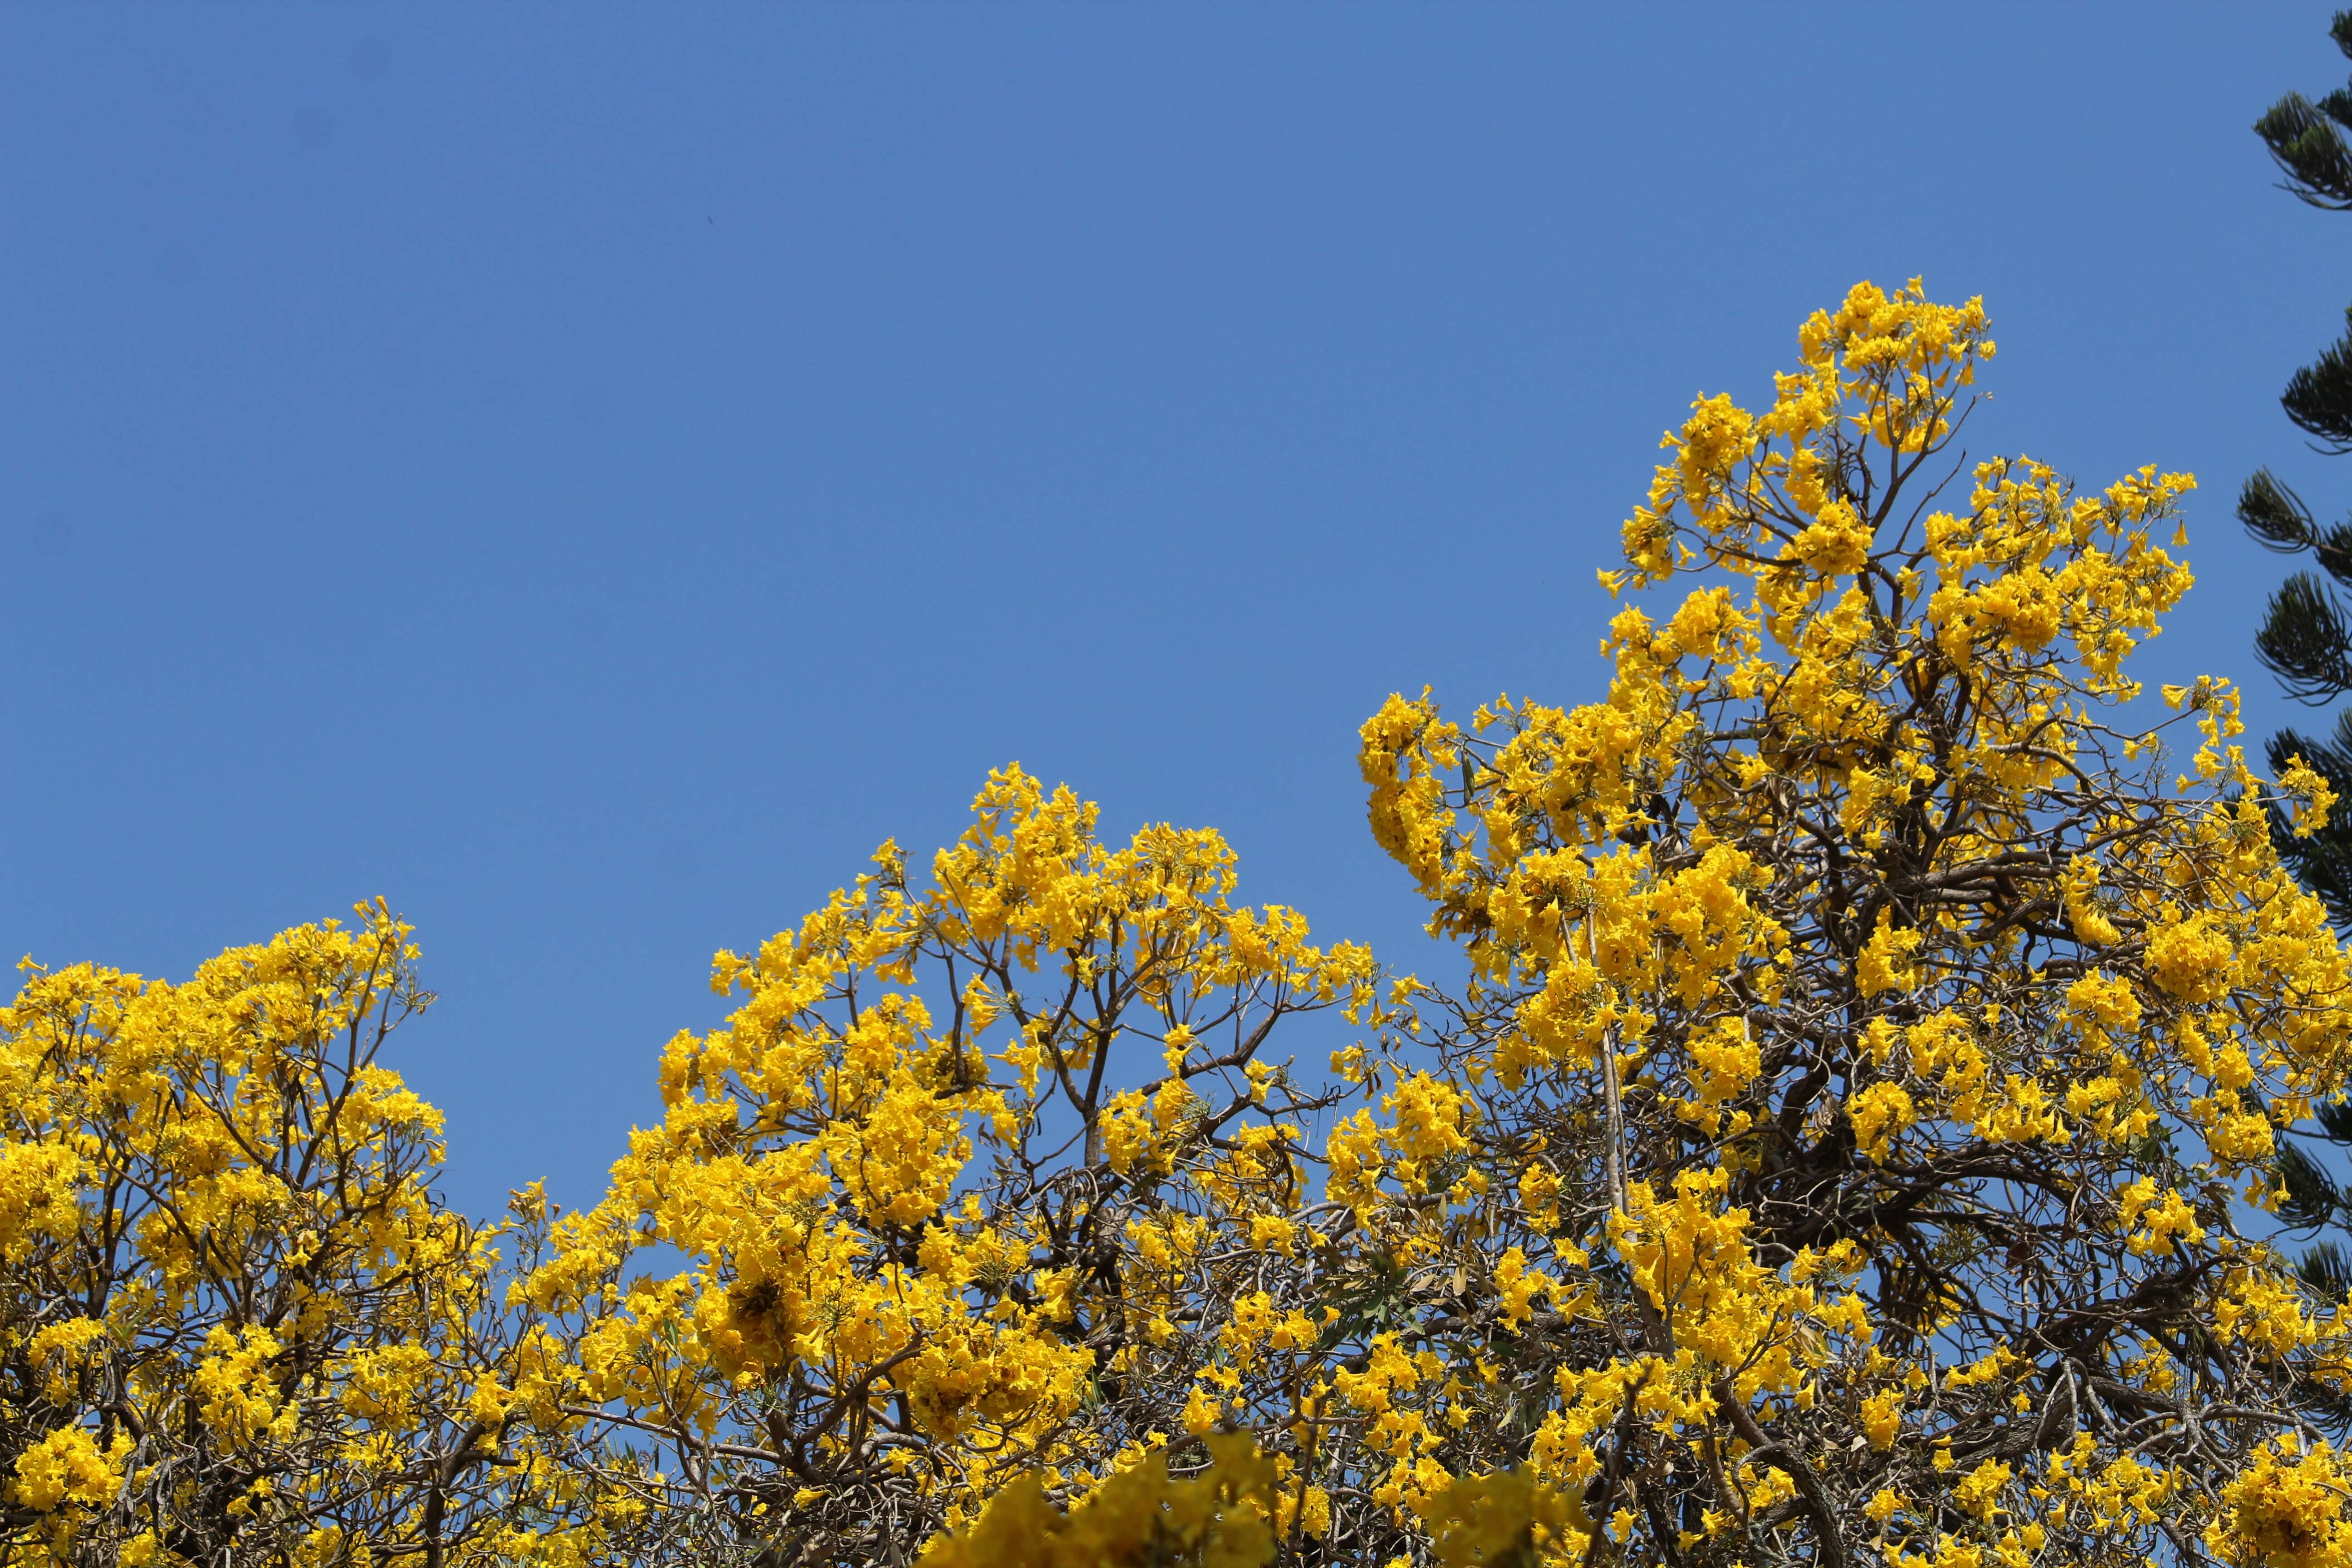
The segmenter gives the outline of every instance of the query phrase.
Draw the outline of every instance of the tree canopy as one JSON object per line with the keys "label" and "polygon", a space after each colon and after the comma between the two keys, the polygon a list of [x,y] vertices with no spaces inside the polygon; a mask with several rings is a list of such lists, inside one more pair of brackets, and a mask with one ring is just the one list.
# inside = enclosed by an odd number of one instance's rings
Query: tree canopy
{"label": "tree canopy", "polygon": [[408,932],[384,910],[226,954],[181,988],[92,969],[35,971],[0,1025],[0,1458],[14,1558],[34,1562],[1448,1564],[1986,1568],[2168,1562],[2328,1568],[2352,1559],[2346,1299],[2279,1252],[2282,1139],[2339,1099],[2352,1072],[2352,976],[2323,902],[2290,875],[2272,835],[2326,832],[2334,790],[2297,756],[2253,772],[2225,680],[2142,692],[2127,666],[2190,586],[2179,525],[2190,479],[2148,467],[2087,492],[2031,458],[1968,458],[1958,443],[1992,343],[1980,303],[1936,304],[1916,282],[1813,314],[1765,411],[1699,397],[1622,531],[1600,702],[1500,695],[1457,720],[1429,694],[1391,696],[1361,729],[1370,827],[1465,960],[1459,984],[1394,973],[1286,907],[1241,903],[1234,853],[1215,832],[1159,826],[1106,838],[1094,807],[1011,766],[990,776],[961,839],[921,862],[891,845],[820,910],[711,972],[733,1015],[660,1053],[661,1121],[627,1136],[601,1203],[563,1215],[527,1191],[497,1225],[468,1226],[433,1199],[438,1123],[375,1058],[392,1024],[424,1003]]}
{"label": "tree canopy", "polygon": [[[2316,707],[2352,692],[2352,622],[2347,622],[2339,591],[2352,585],[2352,521],[2321,526],[2296,493],[2263,467],[2244,481],[2237,514],[2253,538],[2274,552],[2309,555],[2320,572],[2294,571],[2273,595],[2255,640],[2256,655],[2292,697]],[[2263,115],[2253,126],[2283,176],[2284,187],[2309,205],[2329,211],[2352,211],[2352,149],[2345,136],[2352,122],[2352,86],[2328,92],[2316,104],[2291,91]],[[2343,337],[2291,375],[2280,399],[2284,411],[2317,449],[2338,455],[2352,450],[2352,310]],[[2282,821],[2273,824],[2282,856],[2301,881],[2326,900],[2340,931],[2352,926],[2352,824],[2342,820],[2315,832],[2296,836]],[[2267,745],[2273,769],[2291,755],[2305,757],[2340,795],[2352,789],[2352,714],[2346,714],[2324,742],[2284,729]],[[2329,33],[2341,52],[2352,58],[2352,11],[2336,13]]]}

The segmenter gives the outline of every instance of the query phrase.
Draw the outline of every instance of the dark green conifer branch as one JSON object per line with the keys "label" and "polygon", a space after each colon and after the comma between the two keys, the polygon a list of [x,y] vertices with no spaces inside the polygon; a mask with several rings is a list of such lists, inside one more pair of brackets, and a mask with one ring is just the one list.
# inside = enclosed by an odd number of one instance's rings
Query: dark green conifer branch
{"label": "dark green conifer branch", "polygon": [[2236,512],[2243,526],[2265,547],[2285,553],[2314,548],[2319,539],[2310,512],[2296,493],[2281,482],[2266,468],[2258,470],[2243,484]]}
{"label": "dark green conifer branch", "polygon": [[[2345,131],[2352,126],[2352,92],[2338,88],[2315,103],[2292,91],[2267,110],[2253,126],[2285,176],[2283,186],[2308,204],[2331,210],[2352,210],[2352,146],[2347,146]],[[2338,12],[2332,22],[2329,34],[2343,53],[2352,58],[2352,12]]]}
{"label": "dark green conifer branch", "polygon": [[2272,598],[2254,644],[2258,658],[2296,700],[2316,705],[2352,690],[2352,632],[2333,593],[2313,574],[2299,572],[2290,576]]}
{"label": "dark green conifer branch", "polygon": [[[2297,494],[2264,468],[2245,480],[2238,503],[2238,518],[2256,542],[2282,553],[2309,552],[2326,577],[2301,570],[2291,574],[2272,597],[2254,642],[2258,657],[2296,700],[2315,704],[2352,692],[2352,625],[2337,589],[2352,589],[2352,520],[2321,529]],[[2267,805],[2271,835],[2284,865],[2326,907],[2339,931],[2352,931],[2352,710],[2338,715],[2330,739],[2317,742],[2288,727],[2271,736],[2264,750],[2274,776],[2298,757],[2327,780],[2338,802],[2325,827],[2299,838],[2275,801]],[[2314,102],[2294,92],[2281,99],[2253,126],[2283,174],[2283,186],[2312,207],[2352,211],[2352,89],[2339,88]],[[2279,1143],[2275,1170],[2283,1197],[2278,1215],[2293,1229],[2352,1232],[2352,1194],[2310,1150],[2352,1151],[2352,1106],[2339,1102],[2318,1107],[2319,1130]],[[2352,310],[2347,310],[2346,334],[2291,377],[2280,400],[2288,417],[2325,452],[2352,454]],[[2352,1253],[2333,1238],[2318,1240],[2303,1254],[2297,1272],[2314,1291],[2338,1302],[2352,1291]],[[2352,1431],[2352,1400],[2340,1394],[2315,1392],[2305,1413],[2327,1426]],[[2336,15],[2329,34],[2342,54],[2352,58],[2352,10]]]}
{"label": "dark green conifer branch", "polygon": [[2315,437],[2323,449],[2337,455],[2352,450],[2352,310],[2347,310],[2347,328],[2345,336],[2326,349],[2315,363],[2294,372],[2280,399],[2283,406],[2294,424]]}
{"label": "dark green conifer branch", "polygon": [[[2352,519],[2322,528],[2297,493],[2263,468],[2244,481],[2237,513],[2251,535],[2267,548],[2284,553],[2309,552],[2320,573],[2295,572],[2273,595],[2254,642],[2259,659],[2297,700],[2318,705],[2352,691],[2352,619],[2337,589],[2352,590]],[[2310,205],[2330,210],[2352,209],[2352,89],[2341,87],[2314,102],[2298,93],[2286,94],[2253,127],[2285,177],[2284,186]],[[2305,885],[2324,900],[2339,930],[2352,931],[2352,722],[2338,721],[2332,742],[2317,743],[2286,729],[2272,738],[2267,749],[2273,769],[2298,754],[2326,776],[2339,794],[2338,821],[2312,837],[2294,838],[2282,816],[2273,816],[2273,835],[2283,857]],[[2352,310],[2347,310],[2346,334],[2291,377],[2280,401],[2289,417],[2326,452],[2352,454]],[[2352,10],[2336,13],[2328,30],[2340,53],[2352,58]]]}

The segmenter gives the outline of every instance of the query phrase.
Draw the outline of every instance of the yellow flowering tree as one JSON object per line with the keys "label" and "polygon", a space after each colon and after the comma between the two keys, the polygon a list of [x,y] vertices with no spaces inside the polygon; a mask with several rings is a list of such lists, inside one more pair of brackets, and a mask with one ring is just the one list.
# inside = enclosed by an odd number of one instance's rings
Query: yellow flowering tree
{"label": "yellow flowering tree", "polygon": [[360,924],[309,926],[220,955],[179,985],[87,965],[28,972],[19,996],[0,1014],[0,1556],[10,1563],[302,1563],[495,1562],[511,1555],[540,1489],[560,1510],[562,1483],[533,1473],[520,1449],[516,1384],[530,1381],[531,1331],[489,1297],[492,1234],[449,1214],[430,1187],[440,1161],[439,1118],[377,1059],[390,1032],[431,999],[418,985],[408,929],[381,907],[362,907]]}
{"label": "yellow flowering tree", "polygon": [[[663,1123],[634,1134],[604,1204],[557,1223],[550,1259],[526,1281],[527,1297],[572,1348],[582,1387],[572,1410],[603,1426],[598,1484],[639,1522],[638,1556],[770,1563],[888,1562],[1025,1474],[1036,1508],[1139,1464],[1184,1481],[1213,1429],[1289,1414],[1301,1399],[1326,1321],[1307,1314],[1320,1208],[1310,1175],[1309,1120],[1338,1093],[1272,1053],[1288,1020],[1332,1008],[1371,1028],[1385,1016],[1369,953],[1348,944],[1318,949],[1295,910],[1235,905],[1234,855],[1215,833],[1149,826],[1122,846],[1098,837],[1096,809],[1013,768],[991,776],[963,837],[920,874],[887,844],[866,877],[751,955],[719,954],[711,984],[740,1004],[722,1029],[677,1037],[663,1056]],[[1305,1529],[1328,1500],[1294,1484],[1286,1456],[1267,1488],[1277,1531]]]}
{"label": "yellow flowering tree", "polygon": [[1685,584],[1678,601],[1622,609],[1608,625],[1606,700],[1574,709],[1504,697],[1455,725],[1429,700],[1392,698],[1362,731],[1372,828],[1465,948],[1474,977],[1461,996],[1433,1000],[1444,1084],[1465,1103],[1444,1215],[1366,1200],[1429,1304],[1387,1342],[1385,1384],[1334,1375],[1335,1404],[1390,1433],[1390,1500],[1407,1534],[1457,1479],[1521,1466],[1576,1510],[1559,1562],[2000,1563],[2221,1560],[2300,1567],[2344,1561],[2348,1463],[2310,1419],[2311,1392],[2343,1384],[2342,1302],[2316,1298],[2269,1246],[2277,1134],[2344,1089],[2352,1042],[2352,980],[2321,905],[2283,871],[2264,823],[2269,802],[2307,833],[2324,823],[2330,792],[2295,759],[2271,782],[2247,768],[2227,682],[2168,689],[2153,725],[2124,666],[2190,584],[2161,539],[2190,479],[2145,468],[2090,495],[2030,458],[1964,459],[1956,445],[1990,342],[1980,304],[1933,304],[1915,286],[1891,294],[1867,285],[1811,320],[1766,413],[1700,398],[1623,532],[1626,569],[1602,574],[1611,594]]}
{"label": "yellow flowering tree", "polygon": [[2352,1568],[2348,1306],[2282,1259],[2282,1139],[2352,1083],[2352,973],[2321,905],[2284,870],[2268,824],[2322,830],[2333,794],[2298,758],[2251,771],[2229,683],[2207,678],[2145,700],[2126,665],[2190,585],[2166,537],[2191,480],[2147,468],[2090,495],[2030,458],[1966,459],[1957,444],[1990,341],[1979,304],[1937,305],[1915,284],[1812,316],[1765,413],[1700,398],[1623,532],[1605,700],[1575,709],[1504,696],[1454,723],[1428,698],[1392,697],[1361,731],[1371,826],[1467,961],[1454,988],[1386,975],[1360,946],[1315,944],[1295,910],[1239,904],[1234,854],[1214,832],[1159,826],[1106,840],[1093,807],[1012,767],[990,777],[961,839],[919,868],[896,847],[798,925],[712,970],[732,1016],[662,1053],[660,1123],[632,1133],[601,1203],[559,1216],[531,1190],[478,1229],[437,1204],[438,1121],[375,1058],[392,1026],[422,1004],[406,930],[383,910],[226,953],[181,987],[88,968],[32,973],[0,1033],[0,1539],[29,1563],[988,1564],[1526,1568],[2226,1563],[2234,1568]]}

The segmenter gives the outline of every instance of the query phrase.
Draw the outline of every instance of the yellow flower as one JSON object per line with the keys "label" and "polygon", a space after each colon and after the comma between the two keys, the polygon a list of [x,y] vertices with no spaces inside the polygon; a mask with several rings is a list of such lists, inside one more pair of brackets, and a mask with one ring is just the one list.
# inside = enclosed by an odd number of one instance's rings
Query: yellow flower
{"label": "yellow flower", "polygon": [[100,1450],[91,1434],[76,1426],[55,1430],[25,1449],[17,1458],[8,1497],[20,1507],[45,1514],[73,1505],[94,1508],[110,1504],[121,1480],[121,1467],[132,1446],[127,1434],[119,1435],[111,1450]]}

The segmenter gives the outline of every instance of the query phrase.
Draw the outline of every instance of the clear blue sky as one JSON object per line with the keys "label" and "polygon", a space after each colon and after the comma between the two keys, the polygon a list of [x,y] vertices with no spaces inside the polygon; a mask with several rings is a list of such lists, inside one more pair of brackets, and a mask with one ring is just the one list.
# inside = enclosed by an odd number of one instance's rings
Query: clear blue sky
{"label": "clear blue sky", "polygon": [[920,850],[950,837],[985,769],[1013,758],[1103,803],[1107,825],[1215,823],[1242,853],[1244,891],[1425,968],[1418,904],[1362,828],[1353,730],[1388,690],[1430,683],[1463,710],[1498,689],[1589,700],[1618,522],[1645,485],[1658,435],[1701,389],[1761,398],[1803,315],[1864,276],[1987,298],[2000,346],[1976,446],[2029,451],[2097,485],[2146,461],[2199,473],[2190,554],[2202,581],[2142,670],[2237,674],[2259,732],[2285,714],[2246,645],[2278,563],[2242,541],[2229,510],[2244,474],[2269,461],[2328,514],[2352,501],[2352,463],[2306,452],[2273,400],[2352,303],[2352,225],[2281,195],[2248,122],[2282,90],[2342,82],[2322,5],[1901,7],[985,6],[240,8],[19,5],[0,9],[0,946],[176,976],[215,950],[383,894],[417,922],[439,1008],[401,1040],[394,1064],[448,1113],[456,1198],[478,1211],[531,1176],[585,1201],[629,1124],[655,1117],[654,1055],[673,1030],[715,1020],[707,959],[793,922],[890,835]]}

